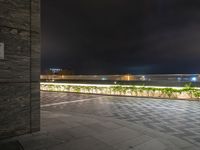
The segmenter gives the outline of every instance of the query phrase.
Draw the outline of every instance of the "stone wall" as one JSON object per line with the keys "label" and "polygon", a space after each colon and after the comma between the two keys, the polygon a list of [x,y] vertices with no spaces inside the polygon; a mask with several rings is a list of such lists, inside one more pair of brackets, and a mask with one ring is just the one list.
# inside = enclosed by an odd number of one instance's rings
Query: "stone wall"
{"label": "stone wall", "polygon": [[40,130],[40,96],[39,85],[40,63],[40,8],[40,0],[0,0],[0,42],[3,42],[5,45],[5,59],[0,61],[0,138],[4,138],[33,132]]}

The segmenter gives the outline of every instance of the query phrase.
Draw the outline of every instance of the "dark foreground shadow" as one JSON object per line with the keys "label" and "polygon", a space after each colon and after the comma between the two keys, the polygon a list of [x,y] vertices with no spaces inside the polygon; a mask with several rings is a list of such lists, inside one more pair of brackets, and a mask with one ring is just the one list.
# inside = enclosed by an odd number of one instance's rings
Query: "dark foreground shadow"
{"label": "dark foreground shadow", "polygon": [[24,150],[22,146],[19,142],[20,141],[11,141],[2,143],[0,141],[0,150]]}

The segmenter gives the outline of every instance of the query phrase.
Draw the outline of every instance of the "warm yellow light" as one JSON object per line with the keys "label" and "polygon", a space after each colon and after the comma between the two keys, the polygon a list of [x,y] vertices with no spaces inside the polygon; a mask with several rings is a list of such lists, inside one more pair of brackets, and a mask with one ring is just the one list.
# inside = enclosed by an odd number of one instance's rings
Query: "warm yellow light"
{"label": "warm yellow light", "polygon": [[130,81],[130,76],[128,74],[128,81]]}

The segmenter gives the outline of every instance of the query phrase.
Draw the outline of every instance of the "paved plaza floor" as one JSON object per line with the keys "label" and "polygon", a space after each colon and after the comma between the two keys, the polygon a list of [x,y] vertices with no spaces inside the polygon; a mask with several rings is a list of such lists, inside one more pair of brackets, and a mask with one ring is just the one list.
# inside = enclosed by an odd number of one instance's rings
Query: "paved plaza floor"
{"label": "paved plaza floor", "polygon": [[180,150],[199,150],[200,142],[200,102],[194,101],[187,101],[160,99],[153,99],[129,97],[105,96],[99,95],[79,94],[52,92],[41,92],[41,132],[35,133],[31,135],[27,135],[16,138],[23,146],[25,150]]}

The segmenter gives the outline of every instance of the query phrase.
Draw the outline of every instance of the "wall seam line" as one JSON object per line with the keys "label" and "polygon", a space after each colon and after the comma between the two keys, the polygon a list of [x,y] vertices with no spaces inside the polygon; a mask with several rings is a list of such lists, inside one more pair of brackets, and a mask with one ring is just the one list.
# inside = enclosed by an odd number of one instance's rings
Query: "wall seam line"
{"label": "wall seam line", "polygon": [[32,133],[32,83],[31,85],[32,77],[32,70],[31,72],[32,68],[31,62],[32,64],[31,60],[32,56],[32,36],[31,32],[32,28],[32,0],[30,0],[30,19],[29,17],[30,21],[30,30],[29,28],[30,32],[29,30],[30,34],[30,40],[29,38],[30,42],[30,133]]}

